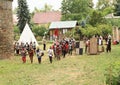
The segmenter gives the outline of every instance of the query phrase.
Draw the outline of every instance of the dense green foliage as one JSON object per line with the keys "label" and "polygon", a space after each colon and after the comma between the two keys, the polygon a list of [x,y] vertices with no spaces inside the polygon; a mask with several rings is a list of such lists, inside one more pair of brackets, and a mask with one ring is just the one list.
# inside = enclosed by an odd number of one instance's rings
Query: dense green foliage
{"label": "dense green foliage", "polygon": [[18,26],[15,25],[14,28],[14,40],[18,40],[20,35],[20,30],[19,32]]}
{"label": "dense green foliage", "polygon": [[98,35],[107,36],[108,34],[112,34],[112,26],[115,25],[113,26],[118,26],[119,20],[114,20],[112,19],[110,20],[103,18],[107,15],[111,13],[113,13],[114,7],[114,1],[112,2],[108,0],[99,0],[97,4],[96,10],[93,9],[93,2],[92,4],[91,0],[87,1],[89,0],[63,0],[62,3],[62,20],[77,20],[80,26],[81,24],[81,27],[77,30],[73,31],[75,32],[68,32],[67,35],[71,34],[77,38],[75,39],[77,39],[82,36],[92,37],[94,35]]}
{"label": "dense green foliage", "polygon": [[67,32],[65,35],[65,36],[70,37],[74,37],[76,40],[83,39],[84,36],[90,38],[95,35],[100,36],[100,35],[104,37],[109,36],[107,35],[112,34],[112,25],[108,24],[99,24],[95,27],[94,27],[90,25],[85,25],[87,26],[83,28],[81,27],[77,27],[73,29],[72,30],[72,31]]}
{"label": "dense green foliage", "polygon": [[83,19],[87,17],[90,13],[91,11],[89,10],[91,10],[93,5],[92,0],[87,1],[89,0],[63,0],[62,3],[62,8],[61,6],[62,12],[62,20],[78,20],[78,21],[82,19],[83,17]]}
{"label": "dense green foliage", "polygon": [[116,0],[110,0],[112,1],[108,0],[98,0],[97,7],[96,6],[97,9],[102,11],[103,10],[109,7],[113,7],[113,5],[115,1]]}
{"label": "dense green foliage", "polygon": [[112,64],[109,64],[111,65],[107,68],[106,72],[107,71],[105,75],[106,75],[106,83],[109,85],[120,85],[120,62],[116,62]]}
{"label": "dense green foliage", "polygon": [[104,37],[107,36],[107,35],[112,33],[112,27],[109,25],[105,24],[102,24],[98,25],[95,27],[88,25],[87,24],[86,28],[80,28],[80,29],[82,33],[82,35],[86,36],[86,37],[90,38],[95,35],[99,35],[98,36],[100,35]]}
{"label": "dense green foliage", "polygon": [[18,7],[17,11],[18,23],[17,25],[20,31],[21,34],[23,30],[25,25],[26,25],[27,22],[30,26],[30,18],[31,20],[30,14],[28,8],[28,6],[26,0],[18,0]]}
{"label": "dense green foliage", "polygon": [[40,26],[34,25],[32,30],[36,38],[37,38],[40,40],[42,39],[40,39],[39,38],[42,38],[44,35],[46,31],[47,33],[47,28],[46,30],[45,26]]}
{"label": "dense green foliage", "polygon": [[100,24],[101,24],[105,23],[105,19],[103,17],[101,12],[94,11],[91,15],[90,17],[89,24],[95,27]]}
{"label": "dense green foliage", "polygon": [[116,16],[120,16],[120,0],[116,0],[117,3],[115,5],[115,10],[114,11]]}
{"label": "dense green foliage", "polygon": [[43,26],[34,26],[33,29],[34,35],[37,36],[44,36],[44,33],[47,31],[45,27]]}

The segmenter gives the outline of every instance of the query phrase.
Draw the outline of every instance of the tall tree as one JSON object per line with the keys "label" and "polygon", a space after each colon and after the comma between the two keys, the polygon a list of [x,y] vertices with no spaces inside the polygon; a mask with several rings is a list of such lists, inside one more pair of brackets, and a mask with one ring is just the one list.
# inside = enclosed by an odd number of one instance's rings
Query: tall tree
{"label": "tall tree", "polygon": [[63,0],[62,3],[62,8],[61,6],[62,12],[62,16],[63,14],[62,19],[65,20],[79,20],[83,18],[87,17],[90,12],[90,11],[93,6],[92,0],[87,1],[89,0]]}
{"label": "tall tree", "polygon": [[28,23],[30,26],[30,18],[31,20],[30,14],[28,8],[28,6],[26,0],[18,0],[18,9],[17,13],[18,19],[18,24],[17,25],[19,28],[21,34],[23,30],[26,23]]}
{"label": "tall tree", "polygon": [[34,13],[39,12],[43,12],[52,11],[53,10],[51,5],[45,4],[43,8],[41,9],[39,9],[35,7],[34,9]]}
{"label": "tall tree", "polygon": [[105,23],[105,19],[103,17],[101,12],[95,11],[94,11],[90,17],[89,23],[93,26],[95,27],[99,24],[101,24]]}
{"label": "tall tree", "polygon": [[36,13],[37,12],[41,12],[41,10],[35,7],[33,12]]}
{"label": "tall tree", "polygon": [[114,11],[116,16],[120,16],[120,0],[116,0],[115,9]]}
{"label": "tall tree", "polygon": [[113,13],[114,5],[113,5],[115,2],[115,0],[98,0],[97,7],[96,8],[100,11],[102,11],[102,13],[105,17],[107,14]]}
{"label": "tall tree", "polygon": [[102,10],[106,8],[107,7],[111,6],[112,5],[112,1],[108,0],[98,0],[97,7],[97,9]]}
{"label": "tall tree", "polygon": [[41,11],[45,12],[50,11],[52,10],[52,6],[47,4],[47,2],[44,6],[44,7]]}

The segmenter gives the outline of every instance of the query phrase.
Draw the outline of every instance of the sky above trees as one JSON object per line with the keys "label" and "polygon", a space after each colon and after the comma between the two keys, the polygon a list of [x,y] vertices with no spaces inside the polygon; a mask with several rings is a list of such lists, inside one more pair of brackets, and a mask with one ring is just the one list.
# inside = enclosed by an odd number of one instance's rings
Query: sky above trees
{"label": "sky above trees", "polygon": [[[40,9],[44,8],[44,5],[47,4],[52,6],[52,9],[56,10],[60,10],[62,0],[27,0],[27,2],[31,13],[33,11],[36,6],[39,10]],[[17,0],[13,0],[13,8],[14,10],[17,6]],[[98,2],[96,1],[98,0],[93,0],[94,3]]]}

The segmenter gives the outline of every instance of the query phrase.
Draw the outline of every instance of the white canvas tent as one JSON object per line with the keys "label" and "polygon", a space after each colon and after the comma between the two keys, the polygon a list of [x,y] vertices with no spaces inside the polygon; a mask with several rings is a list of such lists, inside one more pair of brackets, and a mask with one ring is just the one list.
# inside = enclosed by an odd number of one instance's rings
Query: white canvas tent
{"label": "white canvas tent", "polygon": [[18,41],[20,44],[22,42],[26,44],[26,42],[30,43],[31,42],[36,42],[36,46],[38,46],[38,44],[30,28],[28,24],[26,22],[26,24],[21,35],[19,40]]}

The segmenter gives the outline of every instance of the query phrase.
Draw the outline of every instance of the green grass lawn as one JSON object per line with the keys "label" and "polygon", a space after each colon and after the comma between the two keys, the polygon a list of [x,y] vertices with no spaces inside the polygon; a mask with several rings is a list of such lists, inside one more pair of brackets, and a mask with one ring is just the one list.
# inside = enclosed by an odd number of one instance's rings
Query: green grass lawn
{"label": "green grass lawn", "polygon": [[35,63],[31,64],[29,59],[27,55],[27,60],[26,64],[23,64],[20,56],[14,56],[14,58],[10,60],[0,60],[0,85],[106,85],[105,80],[106,80],[105,75],[104,75],[106,71],[105,69],[112,63],[116,62],[120,62],[120,45],[115,45],[117,46],[112,46],[112,52],[110,53],[105,53],[107,52],[102,53],[99,55],[85,55],[87,54],[81,55],[72,55],[74,56],[67,55],[67,57],[63,59],[63,58],[59,61],[55,60],[54,59],[52,64],[50,64],[46,53],[44,57],[43,56],[42,64],[38,64],[36,56],[34,56],[34,62]]}

